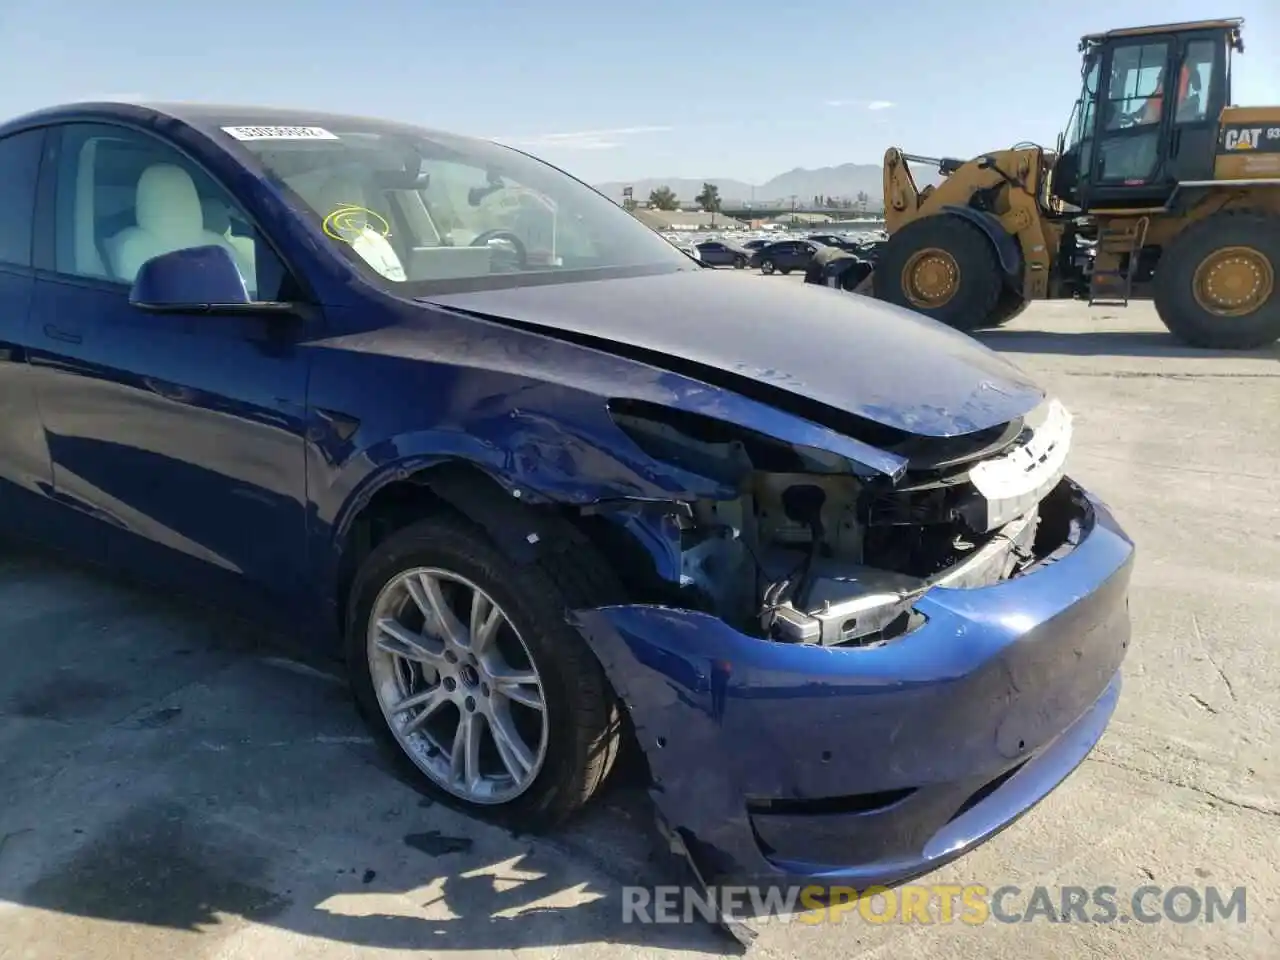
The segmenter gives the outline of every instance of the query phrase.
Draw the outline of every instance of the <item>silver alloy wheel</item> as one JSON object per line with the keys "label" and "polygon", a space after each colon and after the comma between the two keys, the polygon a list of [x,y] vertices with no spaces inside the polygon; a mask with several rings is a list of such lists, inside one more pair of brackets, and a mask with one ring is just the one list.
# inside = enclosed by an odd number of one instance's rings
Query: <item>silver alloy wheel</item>
{"label": "silver alloy wheel", "polygon": [[416,568],[400,573],[384,586],[374,604],[368,627],[367,652],[374,690],[388,727],[411,760],[438,786],[464,800],[479,804],[501,804],[514,799],[527,790],[541,769],[547,749],[548,731],[543,688],[529,650],[503,610],[478,586],[456,573],[436,568]]}

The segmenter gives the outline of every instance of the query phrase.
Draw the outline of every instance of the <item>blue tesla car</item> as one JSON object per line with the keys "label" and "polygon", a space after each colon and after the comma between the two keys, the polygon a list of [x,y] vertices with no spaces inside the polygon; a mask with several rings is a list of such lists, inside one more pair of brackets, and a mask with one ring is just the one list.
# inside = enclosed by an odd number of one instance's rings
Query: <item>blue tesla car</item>
{"label": "blue tesla car", "polygon": [[1064,406],[976,341],[908,311],[812,285],[763,284],[700,266],[609,200],[563,172],[510,148],[402,124],[281,109],[84,103],[42,111],[0,127],[0,528],[238,613],[345,661],[358,705],[376,734],[426,789],[530,830],[561,822],[595,795],[627,741],[647,763],[659,820],[705,881],[887,883],[924,872],[989,838],[1054,789],[1099,741],[1115,706],[1129,633],[1126,595],[1134,547],[1108,509],[1065,474],[1072,420]]}

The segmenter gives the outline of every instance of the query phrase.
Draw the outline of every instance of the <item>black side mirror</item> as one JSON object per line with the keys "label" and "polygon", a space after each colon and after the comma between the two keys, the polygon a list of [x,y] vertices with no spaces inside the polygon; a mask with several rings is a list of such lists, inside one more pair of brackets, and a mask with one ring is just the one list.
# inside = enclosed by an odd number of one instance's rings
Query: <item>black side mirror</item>
{"label": "black side mirror", "polygon": [[154,312],[251,313],[271,312],[291,312],[294,305],[285,303],[254,301],[249,298],[244,281],[230,252],[220,245],[208,245],[171,251],[144,262],[136,275],[130,295],[130,303],[139,309]]}

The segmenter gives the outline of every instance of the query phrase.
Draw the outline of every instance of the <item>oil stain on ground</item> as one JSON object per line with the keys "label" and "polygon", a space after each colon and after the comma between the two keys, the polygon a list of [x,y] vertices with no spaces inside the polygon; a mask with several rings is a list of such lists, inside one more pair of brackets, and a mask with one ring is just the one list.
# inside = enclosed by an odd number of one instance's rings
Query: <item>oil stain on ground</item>
{"label": "oil stain on ground", "polygon": [[464,853],[471,849],[473,842],[471,838],[446,836],[437,831],[430,831],[423,833],[408,834],[404,838],[404,843],[408,846],[430,856],[443,856],[456,853]]}
{"label": "oil stain on ground", "polygon": [[53,678],[42,686],[29,690],[22,695],[13,706],[13,713],[25,718],[67,722],[91,718],[97,714],[104,705],[118,698],[122,691],[111,685],[89,678],[62,675]]}
{"label": "oil stain on ground", "polygon": [[182,714],[182,707],[170,707],[156,710],[138,718],[131,725],[141,729],[156,729],[166,726]]}
{"label": "oil stain on ground", "polygon": [[194,821],[183,807],[165,802],[132,810],[83,844],[68,861],[52,869],[28,887],[21,898],[23,905],[72,916],[196,933],[236,917],[252,920],[271,919],[290,904],[263,885],[268,859],[246,847],[249,842],[240,836],[219,834],[210,825]]}

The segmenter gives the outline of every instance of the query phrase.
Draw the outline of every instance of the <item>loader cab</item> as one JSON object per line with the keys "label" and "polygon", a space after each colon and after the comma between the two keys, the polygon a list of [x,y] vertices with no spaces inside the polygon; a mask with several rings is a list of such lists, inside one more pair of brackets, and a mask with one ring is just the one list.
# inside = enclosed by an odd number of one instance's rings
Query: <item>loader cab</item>
{"label": "loader cab", "polygon": [[1162,207],[1179,182],[1212,179],[1220,113],[1230,101],[1230,54],[1241,49],[1239,19],[1118,30],[1083,38],[1082,90],[1072,113],[1052,179],[1053,196],[1082,210]]}

